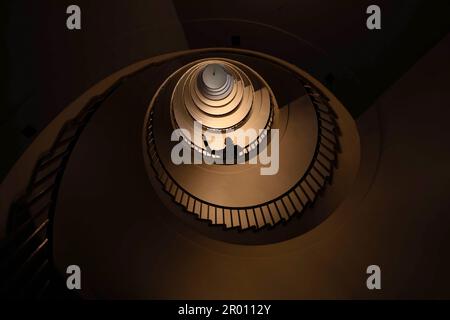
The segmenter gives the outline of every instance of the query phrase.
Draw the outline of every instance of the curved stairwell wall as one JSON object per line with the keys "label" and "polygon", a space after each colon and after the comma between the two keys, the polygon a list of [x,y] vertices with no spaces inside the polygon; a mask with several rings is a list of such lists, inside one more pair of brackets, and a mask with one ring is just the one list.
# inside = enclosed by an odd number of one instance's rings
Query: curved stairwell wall
{"label": "curved stairwell wall", "polygon": [[[15,165],[1,185],[0,194],[0,215],[5,233],[8,213],[15,213],[10,223],[13,236],[2,242],[0,267],[15,273],[8,284],[20,284],[13,293],[19,296],[51,296],[61,292],[54,274],[64,274],[66,264],[80,261],[87,267],[84,297],[99,298],[220,298],[224,299],[259,298],[419,298],[424,297],[447,298],[450,281],[447,272],[450,262],[447,253],[449,215],[448,184],[449,178],[447,165],[450,155],[446,147],[450,132],[447,125],[449,71],[447,60],[450,53],[450,39],[448,35],[386,91],[356,120],[361,142],[361,161],[356,182],[346,185],[346,198],[321,225],[302,235],[281,243],[257,246],[244,246],[213,240],[189,228],[175,219],[138,215],[139,204],[109,198],[108,194],[114,187],[106,182],[122,181],[130,171],[136,173],[138,168],[124,168],[123,172],[110,172],[107,162],[94,181],[80,179],[72,188],[79,190],[83,185],[104,186],[94,198],[111,202],[108,207],[122,213],[113,215],[94,200],[92,207],[77,207],[78,200],[68,187],[60,194],[53,188],[67,165],[72,160],[65,177],[74,179],[83,169],[76,166],[78,162],[98,152],[107,160],[114,150],[103,147],[98,149],[75,144],[83,137],[83,127],[94,137],[105,135],[101,126],[108,117],[108,112],[121,113],[121,109],[101,109],[101,104],[114,97],[114,90],[107,92],[107,88],[127,83],[118,81],[125,75],[153,62],[155,68],[166,59],[175,59],[180,53],[170,54],[141,62],[112,75],[91,89],[69,106],[40,134]],[[375,263],[387,270],[382,281],[389,284],[380,296],[365,289],[365,267]],[[142,198],[155,203],[155,210],[165,210],[158,197],[147,194],[153,191],[146,178],[137,174],[144,188],[135,190]],[[52,207],[57,214],[69,216],[69,220],[56,222],[45,212]],[[47,200],[41,208],[28,209],[34,199]],[[90,116],[96,117],[96,125],[89,127]],[[310,211],[321,210],[319,200]],[[130,125],[129,130],[140,134],[140,129]],[[117,157],[126,163],[127,153]],[[89,213],[97,214],[92,221]],[[350,159],[355,155],[345,154]]]}
{"label": "curved stairwell wall", "polygon": [[[384,298],[406,297],[417,298],[429,292],[436,297],[446,297],[445,289],[449,279],[442,276],[435,278],[431,274],[444,275],[449,263],[445,258],[445,244],[448,240],[446,225],[448,200],[446,194],[448,178],[445,168],[449,154],[441,148],[449,133],[445,125],[445,117],[435,118],[436,112],[443,114],[448,112],[445,106],[448,71],[441,64],[449,54],[450,42],[448,36],[378,100],[376,104],[358,120],[362,149],[362,161],[357,182],[342,205],[321,225],[299,238],[286,242],[281,246],[260,246],[248,248],[212,241],[191,233],[172,238],[168,235],[150,239],[151,233],[142,229],[145,220],[132,222],[117,217],[127,232],[121,235],[120,246],[103,247],[103,259],[111,260],[123,255],[128,264],[108,265],[109,271],[105,273],[106,267],[99,266],[87,274],[90,290],[85,293],[91,297],[106,297],[247,298],[252,297],[271,298],[271,289],[282,293],[277,298],[337,298],[373,298],[362,286],[365,266],[375,261],[391,272],[384,279],[392,285],[384,290]],[[180,251],[179,240],[191,236],[193,241],[182,242],[186,247],[182,252],[196,248],[192,256],[182,256],[190,264],[176,277],[173,254]],[[149,260],[135,260],[134,253],[140,255],[149,250],[148,244],[154,243],[153,251],[161,242],[165,243],[164,253],[153,252]],[[272,278],[270,282],[252,282],[250,275]],[[72,241],[67,242],[75,249],[80,230],[73,230]],[[410,261],[412,267],[406,270],[398,261]],[[112,280],[118,273],[125,275],[126,281]],[[101,288],[106,282],[115,284],[107,292]],[[199,269],[206,282],[201,281],[194,275]],[[93,255],[79,256],[69,256],[79,259],[93,259]],[[242,268],[254,262],[258,264],[258,269]],[[411,289],[408,283],[414,277],[417,289]],[[269,263],[271,256],[277,257],[277,267]],[[283,265],[283,273],[278,274],[270,272]],[[161,220],[162,230],[171,222]],[[209,266],[208,270],[201,268],[207,260]],[[104,217],[108,217],[108,212],[97,211]],[[233,278],[233,287],[225,285]],[[207,283],[215,283],[212,292]],[[60,261],[60,272],[66,262]],[[134,211],[132,206],[123,212]],[[415,86],[421,89],[411,93]],[[141,245],[132,249],[132,243]],[[160,269],[162,263],[166,266],[166,270]],[[103,236],[108,243],[107,231]],[[431,158],[435,165],[429,166]],[[63,257],[57,248],[56,254]],[[147,283],[148,276],[154,279]],[[355,278],[361,272],[361,279]],[[113,228],[111,235],[117,234]]]}

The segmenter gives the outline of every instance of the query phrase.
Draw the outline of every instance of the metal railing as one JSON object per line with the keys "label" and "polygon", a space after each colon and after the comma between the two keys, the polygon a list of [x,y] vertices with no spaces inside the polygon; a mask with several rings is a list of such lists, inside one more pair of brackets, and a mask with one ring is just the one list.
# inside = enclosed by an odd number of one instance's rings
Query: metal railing
{"label": "metal railing", "polygon": [[59,132],[51,148],[39,158],[34,168],[25,194],[13,203],[10,209],[7,226],[7,236],[0,244],[0,297],[9,299],[22,298],[37,298],[54,297],[61,298],[61,287],[64,283],[55,270],[52,254],[52,236],[51,232],[56,201],[60,183],[69,157],[79,137],[89,120],[105,99],[107,99],[125,79],[121,78],[103,94],[94,97],[89,102],[79,113],[76,117],[66,122]]}

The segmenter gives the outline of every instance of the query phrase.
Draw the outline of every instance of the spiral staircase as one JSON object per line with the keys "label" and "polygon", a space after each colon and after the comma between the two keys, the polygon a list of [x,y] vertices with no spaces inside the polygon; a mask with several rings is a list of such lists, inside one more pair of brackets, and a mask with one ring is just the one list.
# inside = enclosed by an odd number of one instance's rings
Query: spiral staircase
{"label": "spiral staircase", "polygon": [[[63,275],[56,271],[53,253],[53,232],[59,189],[67,164],[80,136],[94,114],[108,98],[113,98],[113,93],[122,87],[126,80],[143,73],[153,74],[154,88],[180,66],[189,66],[199,57],[206,59],[217,56],[238,59],[248,62],[254,60],[260,61],[254,67],[266,63],[263,57],[247,52],[209,50],[195,54],[189,53],[172,60],[151,64],[121,78],[101,94],[94,96],[75,118],[68,120],[57,135],[51,148],[40,157],[36,163],[25,193],[11,206],[8,224],[8,237],[1,243],[1,295],[8,298],[78,298],[77,294],[66,289]],[[219,228],[223,231],[232,228],[243,230],[249,229],[253,233],[264,233],[267,227],[273,228],[281,222],[288,223],[291,216],[303,213],[314,202],[330,180],[337,158],[339,143],[336,114],[330,105],[330,100],[311,82],[297,73],[296,77],[300,82],[314,111],[318,125],[318,138],[313,157],[305,172],[294,185],[290,186],[280,195],[263,203],[242,207],[218,205],[203,199],[180,186],[167,170],[157,151],[153,128],[156,108],[150,107],[144,131],[144,148],[150,161],[148,167],[157,178],[161,186],[179,209],[209,223],[212,228]],[[276,91],[270,99],[275,100],[279,95]],[[270,83],[275,80],[265,78]],[[266,77],[271,73],[266,70]]]}
{"label": "spiral staircase", "polygon": [[0,284],[2,297],[11,298],[75,298],[76,294],[71,294],[66,288],[64,279],[54,270],[51,247],[52,237],[51,238],[52,218],[58,193],[58,187],[68,159],[79,136],[92,115],[97,109],[101,103],[119,84],[119,82],[102,95],[94,98],[85,107],[76,118],[67,121],[57,136],[50,150],[41,156],[35,166],[25,194],[12,204],[8,224],[8,236],[0,245],[0,271],[2,276]]}

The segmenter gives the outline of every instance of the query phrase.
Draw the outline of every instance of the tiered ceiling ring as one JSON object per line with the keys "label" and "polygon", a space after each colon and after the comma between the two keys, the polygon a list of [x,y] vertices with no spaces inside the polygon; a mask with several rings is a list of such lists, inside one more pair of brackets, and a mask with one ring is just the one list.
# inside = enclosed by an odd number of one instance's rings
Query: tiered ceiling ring
{"label": "tiered ceiling ring", "polygon": [[[274,108],[268,87],[262,78],[257,75],[254,71],[242,64],[234,63],[221,59],[216,59],[197,63],[188,69],[181,77],[174,90],[171,103],[171,110],[173,117],[173,124],[175,128],[183,128],[189,132],[189,137],[185,136],[186,141],[192,144],[195,149],[205,154],[224,149],[228,139],[243,149],[255,144],[263,138],[259,135],[254,141],[240,141],[236,135],[236,129],[269,129]],[[194,122],[201,124],[203,132],[208,132],[211,139],[207,148],[201,135],[194,136]]]}

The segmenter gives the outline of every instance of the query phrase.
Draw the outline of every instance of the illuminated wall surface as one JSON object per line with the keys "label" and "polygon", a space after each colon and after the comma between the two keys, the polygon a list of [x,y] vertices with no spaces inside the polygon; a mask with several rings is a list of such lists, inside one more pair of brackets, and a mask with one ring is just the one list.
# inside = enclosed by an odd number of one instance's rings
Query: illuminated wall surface
{"label": "illuminated wall surface", "polygon": [[[444,1],[379,1],[375,11],[366,10],[372,3],[363,0],[350,3],[306,1],[224,1],[79,1],[75,9],[68,1],[11,1],[1,4],[5,34],[3,63],[8,85],[3,87],[0,132],[2,147],[0,201],[0,293],[5,298],[46,298],[241,299],[353,299],[449,298],[449,170],[448,127],[450,67],[449,4]],[[81,290],[76,280],[65,281],[81,270]]]}

